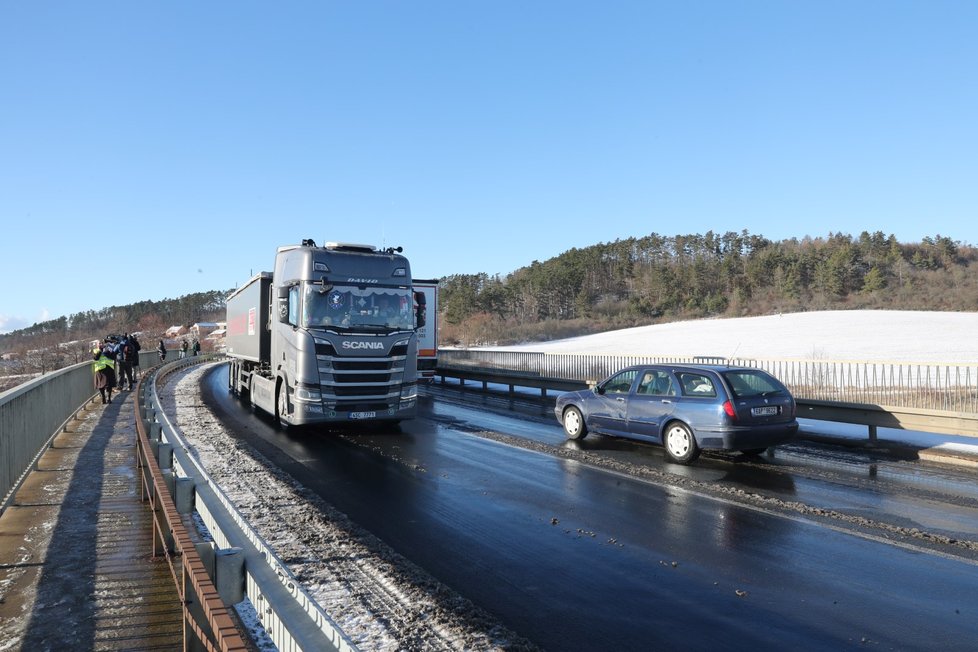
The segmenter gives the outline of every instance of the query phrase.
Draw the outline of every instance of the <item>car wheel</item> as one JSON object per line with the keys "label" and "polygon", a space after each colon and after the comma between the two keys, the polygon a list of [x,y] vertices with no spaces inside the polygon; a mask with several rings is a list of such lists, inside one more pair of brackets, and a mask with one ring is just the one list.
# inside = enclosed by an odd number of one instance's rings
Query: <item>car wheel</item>
{"label": "car wheel", "polygon": [[679,464],[688,465],[697,459],[700,454],[700,450],[690,429],[684,424],[678,421],[670,423],[667,427],[664,438],[664,445],[666,453],[671,460]]}
{"label": "car wheel", "polygon": [[563,412],[563,426],[566,434],[569,439],[576,440],[583,439],[587,434],[587,427],[580,409],[575,406],[570,406]]}

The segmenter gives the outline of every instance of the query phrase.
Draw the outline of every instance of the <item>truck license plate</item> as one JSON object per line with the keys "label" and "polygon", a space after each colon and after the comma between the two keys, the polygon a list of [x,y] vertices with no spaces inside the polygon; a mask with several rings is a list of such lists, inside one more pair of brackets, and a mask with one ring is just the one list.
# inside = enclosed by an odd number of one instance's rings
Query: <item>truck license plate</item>
{"label": "truck license plate", "polygon": [[772,416],[778,414],[779,407],[775,406],[766,406],[764,407],[758,407],[752,408],[752,416]]}
{"label": "truck license plate", "polygon": [[350,412],[350,419],[366,419],[375,418],[377,414],[375,411],[371,411],[367,412]]}

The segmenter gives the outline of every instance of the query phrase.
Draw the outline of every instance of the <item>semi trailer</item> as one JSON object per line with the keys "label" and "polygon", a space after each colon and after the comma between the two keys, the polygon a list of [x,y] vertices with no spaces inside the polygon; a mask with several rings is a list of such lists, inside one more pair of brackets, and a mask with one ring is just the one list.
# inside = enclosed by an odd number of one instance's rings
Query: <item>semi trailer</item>
{"label": "semi trailer", "polygon": [[227,353],[229,361],[228,389],[274,417],[283,426],[325,423],[396,421],[415,417],[417,409],[418,377],[418,329],[425,327],[425,295],[413,289],[410,264],[399,248],[378,249],[370,245],[330,242],[318,247],[313,240],[303,240],[301,244],[278,247],[273,272],[260,272],[227,297]]}
{"label": "semi trailer", "polygon": [[413,284],[414,293],[421,293],[426,301],[418,306],[419,311],[424,311],[423,325],[418,327],[417,331],[418,339],[418,369],[420,381],[429,382],[433,380],[437,365],[437,341],[438,283],[437,279],[428,280],[414,279]]}

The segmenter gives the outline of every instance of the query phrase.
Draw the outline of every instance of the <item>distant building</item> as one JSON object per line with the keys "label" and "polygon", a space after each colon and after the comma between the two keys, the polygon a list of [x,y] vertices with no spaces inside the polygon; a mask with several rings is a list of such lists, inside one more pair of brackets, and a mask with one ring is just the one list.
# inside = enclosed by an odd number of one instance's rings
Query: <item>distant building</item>
{"label": "distant building", "polygon": [[199,322],[191,325],[189,332],[191,337],[200,341],[204,340],[212,333],[220,328],[219,323],[209,322]]}
{"label": "distant building", "polygon": [[175,339],[188,333],[188,329],[183,326],[170,326],[165,332],[165,338]]}
{"label": "distant building", "polygon": [[224,352],[226,345],[225,341],[226,331],[226,322],[217,322],[218,328],[209,334],[206,339],[213,344],[213,350]]}

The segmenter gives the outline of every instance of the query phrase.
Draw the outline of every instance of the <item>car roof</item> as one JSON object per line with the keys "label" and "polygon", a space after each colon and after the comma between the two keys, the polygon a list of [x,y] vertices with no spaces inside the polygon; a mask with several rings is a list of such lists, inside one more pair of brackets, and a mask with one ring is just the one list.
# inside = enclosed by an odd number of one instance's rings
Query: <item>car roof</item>
{"label": "car roof", "polygon": [[633,369],[647,369],[651,368],[668,370],[673,371],[711,371],[717,373],[732,371],[741,371],[762,372],[764,371],[753,367],[747,367],[739,365],[707,364],[685,363],[650,363],[633,365],[622,370],[623,371]]}

